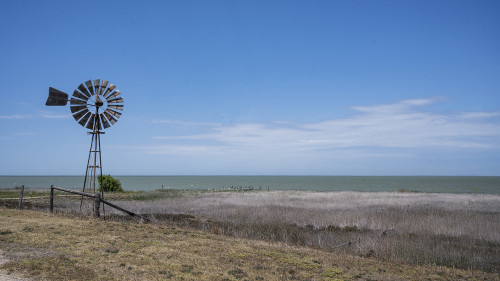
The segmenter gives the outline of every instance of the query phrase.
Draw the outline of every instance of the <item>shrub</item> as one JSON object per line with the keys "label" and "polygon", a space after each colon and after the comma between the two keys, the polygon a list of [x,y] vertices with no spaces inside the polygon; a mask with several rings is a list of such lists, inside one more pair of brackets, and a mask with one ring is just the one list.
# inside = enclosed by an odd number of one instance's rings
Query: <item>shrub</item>
{"label": "shrub", "polygon": [[105,176],[100,176],[98,177],[99,187],[99,191],[110,192],[122,192],[124,191],[119,180],[116,179],[109,175],[103,175]]}

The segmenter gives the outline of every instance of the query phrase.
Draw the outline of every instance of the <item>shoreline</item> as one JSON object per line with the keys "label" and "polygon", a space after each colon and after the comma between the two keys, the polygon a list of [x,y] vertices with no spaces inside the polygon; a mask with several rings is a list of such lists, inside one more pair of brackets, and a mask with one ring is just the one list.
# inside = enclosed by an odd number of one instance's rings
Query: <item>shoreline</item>
{"label": "shoreline", "polygon": [[[232,187],[251,187],[255,190],[299,190],[322,191],[338,191],[389,192],[401,190],[421,192],[444,193],[475,193],[500,194],[500,177],[490,176],[366,176],[254,176],[115,176],[121,183],[125,190],[134,191],[152,191],[163,187],[173,189],[228,189]],[[48,188],[53,185],[65,188],[82,188],[83,176],[32,176],[28,177],[18,176],[14,177],[0,176],[0,189],[24,185],[27,188]]]}

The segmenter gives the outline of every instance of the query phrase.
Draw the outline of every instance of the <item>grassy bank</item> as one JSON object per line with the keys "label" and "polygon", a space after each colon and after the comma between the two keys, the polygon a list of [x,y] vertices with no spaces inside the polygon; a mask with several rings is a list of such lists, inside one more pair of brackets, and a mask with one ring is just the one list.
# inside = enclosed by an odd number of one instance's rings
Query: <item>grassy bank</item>
{"label": "grassy bank", "polygon": [[[405,192],[377,193],[343,192],[221,192],[164,190],[162,191],[105,195],[107,199],[131,211],[147,215],[157,224],[167,223],[178,227],[204,231],[210,234],[220,234],[231,237],[248,238],[297,246],[302,246],[354,256],[375,258],[382,261],[418,265],[437,265],[472,270],[481,270],[498,274],[500,269],[500,195],[462,194],[433,194]],[[68,213],[78,213],[80,204],[78,198],[58,197],[56,201],[56,211]],[[32,208],[46,211],[48,199],[31,200]],[[108,219],[120,220],[128,219],[119,212],[107,208]]]}
{"label": "grassy bank", "polygon": [[50,280],[360,280],[498,280],[498,274],[430,266],[413,266],[381,261],[373,258],[360,257],[330,252],[304,247],[289,246],[285,244],[235,238],[182,228],[165,223],[149,224],[130,222],[114,222],[92,219],[66,214],[55,214],[26,210],[21,211],[10,209],[0,208],[0,247],[4,256],[10,261],[0,266],[1,269],[11,274]]}

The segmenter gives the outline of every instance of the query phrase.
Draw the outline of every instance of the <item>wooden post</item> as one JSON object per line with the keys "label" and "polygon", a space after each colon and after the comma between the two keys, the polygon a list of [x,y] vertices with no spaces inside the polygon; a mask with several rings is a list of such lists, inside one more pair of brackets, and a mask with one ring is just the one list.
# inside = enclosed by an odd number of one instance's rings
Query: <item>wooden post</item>
{"label": "wooden post", "polygon": [[21,186],[20,198],[18,208],[20,211],[22,208],[22,204],[24,189],[24,185]]}
{"label": "wooden post", "polygon": [[101,201],[100,194],[98,193],[96,193],[95,196],[94,213],[94,217],[98,218],[99,216],[100,218],[100,207]]}
{"label": "wooden post", "polygon": [[50,192],[50,212],[53,213],[53,208],[54,192],[54,185],[51,185]]}

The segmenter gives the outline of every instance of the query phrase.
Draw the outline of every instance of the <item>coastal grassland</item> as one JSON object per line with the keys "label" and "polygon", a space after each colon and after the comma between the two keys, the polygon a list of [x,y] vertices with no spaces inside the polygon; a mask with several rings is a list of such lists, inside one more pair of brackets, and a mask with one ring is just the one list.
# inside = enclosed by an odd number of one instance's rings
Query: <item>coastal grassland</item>
{"label": "coastal grassland", "polygon": [[[177,191],[157,191],[137,195],[141,200],[116,201],[118,204],[138,213],[149,214],[157,221],[174,220],[179,225],[232,236],[258,239],[312,247],[328,250],[350,241],[353,243],[333,249],[332,251],[361,256],[372,256],[386,261],[399,262],[421,265],[441,265],[466,269],[480,269],[492,272],[500,272],[500,196],[489,194],[450,194],[399,192],[310,192],[288,191],[262,192],[191,192],[183,195]],[[185,219],[164,214],[183,214]]]}
{"label": "coastal grassland", "polygon": [[22,276],[38,280],[361,280],[498,280],[498,274],[475,270],[463,270],[437,266],[414,266],[398,263],[386,262],[376,259],[329,252],[308,247],[291,246],[286,244],[229,237],[180,227],[167,223],[145,224],[132,221],[107,221],[62,213],[52,214],[40,211],[7,209],[0,206],[0,252],[1,260],[9,260],[0,266],[1,270],[13,276]]}
{"label": "coastal grassland", "polygon": [[[105,198],[131,211],[149,216],[155,224],[161,225],[165,223],[192,230],[200,230],[213,234],[283,243],[288,245],[309,247],[346,255],[375,258],[381,261],[418,265],[437,265],[470,270],[476,269],[499,274],[500,267],[500,196],[491,194],[451,194],[400,192],[312,192],[294,191],[250,192],[159,190],[158,191],[117,194],[106,194]],[[79,198],[57,197],[56,212],[79,213]],[[106,208],[107,220],[134,220],[113,209]],[[46,210],[46,198],[44,207],[43,202],[33,205],[33,209]]]}

